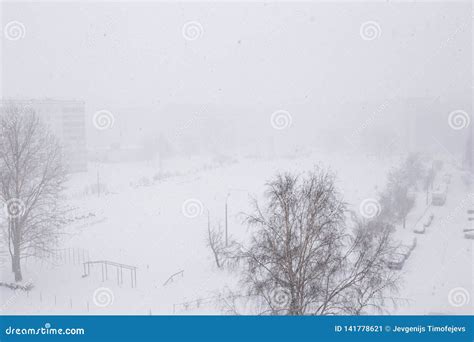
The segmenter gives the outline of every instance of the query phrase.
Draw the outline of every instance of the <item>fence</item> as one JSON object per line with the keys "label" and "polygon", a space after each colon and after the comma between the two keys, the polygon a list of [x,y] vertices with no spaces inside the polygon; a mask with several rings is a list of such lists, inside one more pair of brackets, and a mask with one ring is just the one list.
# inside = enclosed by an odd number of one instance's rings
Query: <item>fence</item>
{"label": "fence", "polygon": [[101,265],[102,282],[108,279],[108,270],[109,266],[116,269],[117,283],[118,285],[123,284],[123,270],[130,270],[131,286],[133,288],[137,286],[137,280],[136,273],[137,267],[109,261],[103,260],[98,261],[88,261],[83,263],[84,271],[83,277],[86,277],[90,275],[91,268],[95,265]]}
{"label": "fence", "polygon": [[229,313],[234,314],[244,313],[245,314],[249,312],[247,310],[251,307],[247,307],[249,299],[254,297],[250,295],[235,294],[231,294],[226,296],[222,295],[218,295],[210,297],[197,299],[184,302],[178,303],[173,304],[173,314],[176,314],[180,312],[187,313],[190,311],[202,308],[206,306],[210,308],[213,307],[220,307],[220,309],[225,308]]}
{"label": "fence", "polygon": [[66,265],[79,265],[90,260],[89,250],[81,248],[67,248],[65,249],[58,249],[49,251],[43,250],[39,250],[35,251],[32,255],[28,255],[25,259],[25,263],[28,264],[29,259],[33,258],[37,259],[41,259],[43,261],[48,261],[55,264]]}

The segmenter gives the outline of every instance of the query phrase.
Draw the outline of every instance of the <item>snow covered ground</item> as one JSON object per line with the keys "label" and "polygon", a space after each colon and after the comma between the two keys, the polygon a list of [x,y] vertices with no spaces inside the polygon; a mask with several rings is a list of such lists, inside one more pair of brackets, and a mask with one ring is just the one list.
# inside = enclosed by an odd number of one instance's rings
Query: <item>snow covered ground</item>
{"label": "snow covered ground", "polygon": [[[313,155],[298,158],[265,160],[241,159],[233,163],[223,164],[205,159],[164,161],[164,169],[172,175],[161,180],[152,181],[158,167],[152,163],[118,164],[90,164],[88,173],[73,176],[68,187],[68,204],[86,217],[68,226],[57,253],[44,260],[27,259],[23,265],[25,282],[31,281],[36,286],[28,293],[0,288],[1,313],[19,314],[225,314],[225,289],[239,290],[236,275],[216,268],[210,251],[206,246],[207,213],[214,224],[223,223],[226,198],[229,210],[229,234],[241,241],[248,236],[248,229],[242,222],[242,212],[250,212],[250,198],[261,198],[266,181],[279,171],[303,172],[318,164],[329,166],[337,173],[340,190],[352,209],[356,209],[361,201],[374,196],[384,184],[387,171],[397,160],[383,160],[351,155]],[[446,206],[432,208],[436,218],[425,234],[417,236],[418,245],[403,268],[404,280],[400,295],[404,303],[396,308],[387,308],[391,314],[419,314],[436,313],[465,314],[472,313],[472,302],[456,307],[449,299],[452,289],[463,288],[472,294],[472,240],[463,239],[462,228],[468,225],[465,209],[459,210],[459,205],[464,205],[469,192],[462,182],[458,170],[452,169],[453,177]],[[123,284],[118,284],[119,273],[112,266],[108,267],[107,278],[103,282],[101,266],[93,266],[88,276],[83,278],[84,268],[82,262],[88,260],[107,260],[137,267],[137,286],[132,288],[130,271],[122,270]],[[107,186],[107,193],[84,195],[84,189],[96,183],[98,179]],[[409,218],[407,231],[425,209],[422,193],[417,206]],[[2,279],[11,279],[7,258],[3,263]]]}
{"label": "snow covered ground", "polygon": [[473,207],[474,198],[461,179],[461,172],[453,169],[453,178],[449,188],[447,199],[445,206],[429,208],[435,215],[433,222],[424,234],[418,235],[416,250],[408,260],[404,267],[405,279],[401,295],[409,301],[394,312],[401,314],[429,314],[472,315],[474,311],[471,296],[473,288],[473,258],[472,249],[474,240],[464,239],[463,229],[472,227],[472,223],[468,221],[466,210]]}

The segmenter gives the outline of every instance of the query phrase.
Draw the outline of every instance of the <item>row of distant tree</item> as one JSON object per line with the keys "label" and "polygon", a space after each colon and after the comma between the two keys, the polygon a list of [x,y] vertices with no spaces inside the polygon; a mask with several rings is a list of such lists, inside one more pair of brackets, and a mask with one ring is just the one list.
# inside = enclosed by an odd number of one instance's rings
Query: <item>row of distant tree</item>
{"label": "row of distant tree", "polygon": [[428,194],[430,188],[432,188],[436,172],[433,166],[426,167],[420,154],[410,154],[407,158],[401,165],[392,169],[388,174],[386,187],[379,195],[379,200],[381,207],[381,217],[384,221],[392,223],[401,223],[404,229],[406,227],[406,219],[409,213],[413,208],[415,204],[415,191],[422,189]]}

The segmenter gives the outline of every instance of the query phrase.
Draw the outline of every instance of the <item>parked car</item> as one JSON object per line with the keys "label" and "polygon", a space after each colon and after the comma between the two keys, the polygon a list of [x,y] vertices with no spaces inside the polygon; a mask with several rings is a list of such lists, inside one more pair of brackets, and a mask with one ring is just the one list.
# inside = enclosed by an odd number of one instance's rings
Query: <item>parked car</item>
{"label": "parked car", "polygon": [[434,214],[431,212],[427,212],[424,217],[423,220],[423,226],[425,227],[429,227],[431,224],[434,218]]}
{"label": "parked car", "polygon": [[409,245],[400,245],[396,250],[386,261],[387,267],[394,270],[401,270],[403,267],[405,262],[409,257],[412,251],[416,245],[416,238],[413,240],[415,244]]}
{"label": "parked car", "polygon": [[432,205],[437,206],[442,206],[445,204],[447,195],[447,186],[444,184],[442,184],[437,187],[435,191],[433,191],[432,196]]}
{"label": "parked car", "polygon": [[414,233],[419,234],[424,234],[426,230],[426,225],[421,223],[417,223],[419,224],[416,224],[413,230]]}
{"label": "parked car", "polygon": [[410,250],[414,250],[417,245],[417,237],[413,234],[412,234],[410,230],[403,229],[399,227],[399,228],[394,231],[392,236],[395,242],[402,246],[406,246],[410,248]]}
{"label": "parked car", "polygon": [[400,254],[405,256],[405,259],[408,259],[409,255],[410,256],[412,249],[410,246],[404,245],[402,245],[398,247],[396,253]]}
{"label": "parked car", "polygon": [[403,267],[406,259],[405,255],[397,253],[394,253],[387,261],[387,266],[389,269],[396,270],[401,270]]}
{"label": "parked car", "polygon": [[463,229],[464,235],[465,238],[468,239],[474,239],[474,229],[473,229],[467,228],[469,229]]}
{"label": "parked car", "polygon": [[412,251],[413,251],[417,244],[417,238],[414,236],[408,239],[408,245],[406,246],[409,246],[411,250]]}
{"label": "parked car", "polygon": [[432,204],[435,206],[442,206],[445,204],[446,200],[446,195],[445,193],[433,192],[432,197]]}

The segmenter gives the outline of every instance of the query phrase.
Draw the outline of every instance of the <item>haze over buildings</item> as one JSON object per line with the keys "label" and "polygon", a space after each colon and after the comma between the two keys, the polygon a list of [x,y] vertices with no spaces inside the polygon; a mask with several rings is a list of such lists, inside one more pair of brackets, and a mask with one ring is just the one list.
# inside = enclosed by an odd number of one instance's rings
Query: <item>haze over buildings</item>
{"label": "haze over buildings", "polygon": [[51,130],[62,146],[67,168],[69,172],[79,172],[87,170],[87,157],[86,142],[85,119],[85,101],[73,100],[41,99],[8,99],[1,102],[2,105],[12,104],[24,108],[31,108],[34,112]]}

